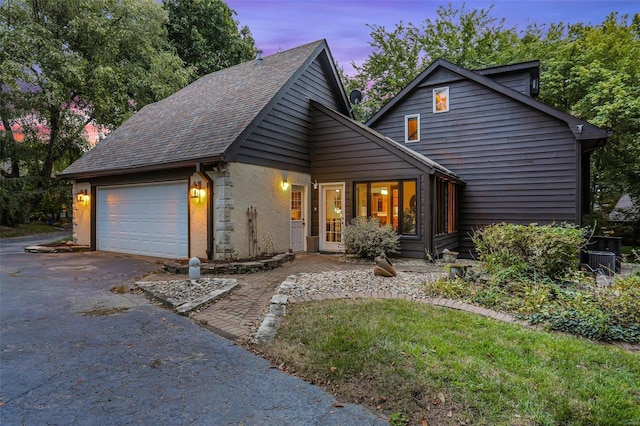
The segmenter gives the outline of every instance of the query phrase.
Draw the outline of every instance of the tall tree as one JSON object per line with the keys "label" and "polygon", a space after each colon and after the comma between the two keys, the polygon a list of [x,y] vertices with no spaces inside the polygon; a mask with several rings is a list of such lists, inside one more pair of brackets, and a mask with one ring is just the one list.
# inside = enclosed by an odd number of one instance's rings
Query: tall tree
{"label": "tall tree", "polygon": [[0,194],[3,224],[14,224],[26,218],[45,197],[54,198],[48,192],[56,182],[52,175],[64,168],[88,148],[86,126],[113,128],[147,103],[162,99],[186,84],[192,73],[173,52],[166,35],[166,14],[154,0],[7,0],[0,5],[0,163]]}
{"label": "tall tree", "polygon": [[195,67],[196,71],[196,78],[252,59],[255,53],[255,42],[248,27],[238,28],[238,22],[234,19],[235,11],[229,8],[227,4],[221,0],[163,0],[163,6],[168,13],[169,18],[167,26],[169,39],[184,62]]}
{"label": "tall tree", "polygon": [[501,63],[505,54],[518,39],[515,28],[505,28],[504,21],[490,16],[493,5],[487,9],[465,9],[464,3],[460,10],[454,9],[450,3],[448,7],[440,6],[437,11],[438,16],[435,20],[427,19],[419,25],[398,23],[390,33],[383,26],[370,25],[372,39],[369,43],[374,50],[367,60],[360,66],[352,64],[357,74],[345,82],[346,87],[355,87],[366,88],[363,103],[356,109],[357,117],[363,121],[371,115],[413,80],[429,63],[438,58],[443,58],[467,68],[478,68]]}

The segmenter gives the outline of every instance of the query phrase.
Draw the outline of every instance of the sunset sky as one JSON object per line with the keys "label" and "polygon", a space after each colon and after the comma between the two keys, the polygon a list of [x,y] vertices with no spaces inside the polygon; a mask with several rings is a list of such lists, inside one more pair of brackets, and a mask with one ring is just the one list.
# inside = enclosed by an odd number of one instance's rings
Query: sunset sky
{"label": "sunset sky", "polygon": [[[256,46],[268,55],[320,39],[327,39],[335,60],[348,73],[352,72],[351,62],[361,64],[370,54],[370,29],[366,24],[383,26],[390,32],[398,22],[419,24],[428,18],[437,19],[436,11],[440,5],[447,6],[449,1],[405,0],[393,1],[371,0],[228,0],[227,4],[237,12],[236,18],[240,24],[249,26],[256,41]],[[600,24],[611,11],[632,15],[640,11],[640,0],[608,0],[604,1],[584,0],[527,1],[521,0],[496,0],[490,16],[498,19],[506,18],[505,28],[515,27],[522,31],[531,23],[546,24],[559,22]],[[469,0],[465,2],[467,10],[489,8],[493,2]],[[457,10],[461,8],[463,1],[450,1]]]}

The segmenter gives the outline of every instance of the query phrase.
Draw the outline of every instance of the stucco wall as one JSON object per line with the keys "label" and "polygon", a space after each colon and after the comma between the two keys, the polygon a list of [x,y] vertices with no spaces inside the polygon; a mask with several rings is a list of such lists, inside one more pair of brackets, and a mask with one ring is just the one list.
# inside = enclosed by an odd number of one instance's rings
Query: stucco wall
{"label": "stucco wall", "polygon": [[[257,213],[256,231],[258,254],[270,251],[278,253],[289,251],[290,245],[290,197],[291,185],[309,186],[310,182],[310,175],[302,173],[292,172],[240,163],[230,163],[225,177],[218,176],[216,180],[216,212],[214,216],[216,224],[216,247],[220,249],[223,238],[222,228],[227,228],[228,248],[233,251],[226,253],[216,249],[216,258],[221,259],[227,256],[245,258],[250,256],[250,241],[251,229],[248,223],[247,210],[253,207]],[[288,180],[289,187],[286,191],[282,189],[282,179]],[[223,219],[228,219],[228,224],[220,224]]]}
{"label": "stucco wall", "polygon": [[[91,188],[89,183],[78,183],[74,182],[72,191],[73,197],[73,240],[76,244],[83,245],[91,245],[91,206],[94,201],[91,196]],[[86,190],[89,195],[86,201],[78,201],[77,196],[78,192]]]}
{"label": "stucco wall", "polygon": [[200,182],[202,190],[199,198],[192,198],[189,193],[188,203],[189,219],[189,257],[198,257],[203,259],[207,259],[207,211],[208,199],[211,195],[211,191],[206,182],[200,175],[194,173],[191,177],[189,182],[190,188],[193,183]]}

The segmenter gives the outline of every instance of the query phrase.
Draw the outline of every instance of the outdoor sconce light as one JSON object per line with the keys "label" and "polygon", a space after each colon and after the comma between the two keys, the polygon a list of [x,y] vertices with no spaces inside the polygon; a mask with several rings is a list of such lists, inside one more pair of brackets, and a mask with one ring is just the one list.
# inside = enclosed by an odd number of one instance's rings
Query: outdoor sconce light
{"label": "outdoor sconce light", "polygon": [[77,194],[77,201],[82,203],[87,204],[87,203],[89,199],[88,191],[86,189],[84,190],[80,190]]}
{"label": "outdoor sconce light", "polygon": [[282,189],[286,191],[289,187],[289,184],[287,179],[284,179],[281,184]]}
{"label": "outdoor sconce light", "polygon": [[319,184],[317,180],[317,179],[313,182],[312,183],[314,190],[318,190]]}
{"label": "outdoor sconce light", "polygon": [[199,181],[193,183],[190,189],[190,198],[199,200],[204,197],[205,193],[205,191],[201,186],[201,182]]}

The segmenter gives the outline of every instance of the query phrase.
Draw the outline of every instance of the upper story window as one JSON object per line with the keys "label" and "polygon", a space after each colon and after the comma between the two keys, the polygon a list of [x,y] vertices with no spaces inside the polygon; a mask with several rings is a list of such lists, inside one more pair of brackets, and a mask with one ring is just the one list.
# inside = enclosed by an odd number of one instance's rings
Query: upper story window
{"label": "upper story window", "polygon": [[443,87],[439,88],[433,89],[433,113],[445,112],[449,111],[449,87]]}
{"label": "upper story window", "polygon": [[416,142],[420,141],[420,114],[409,115],[405,116],[405,142]]}

